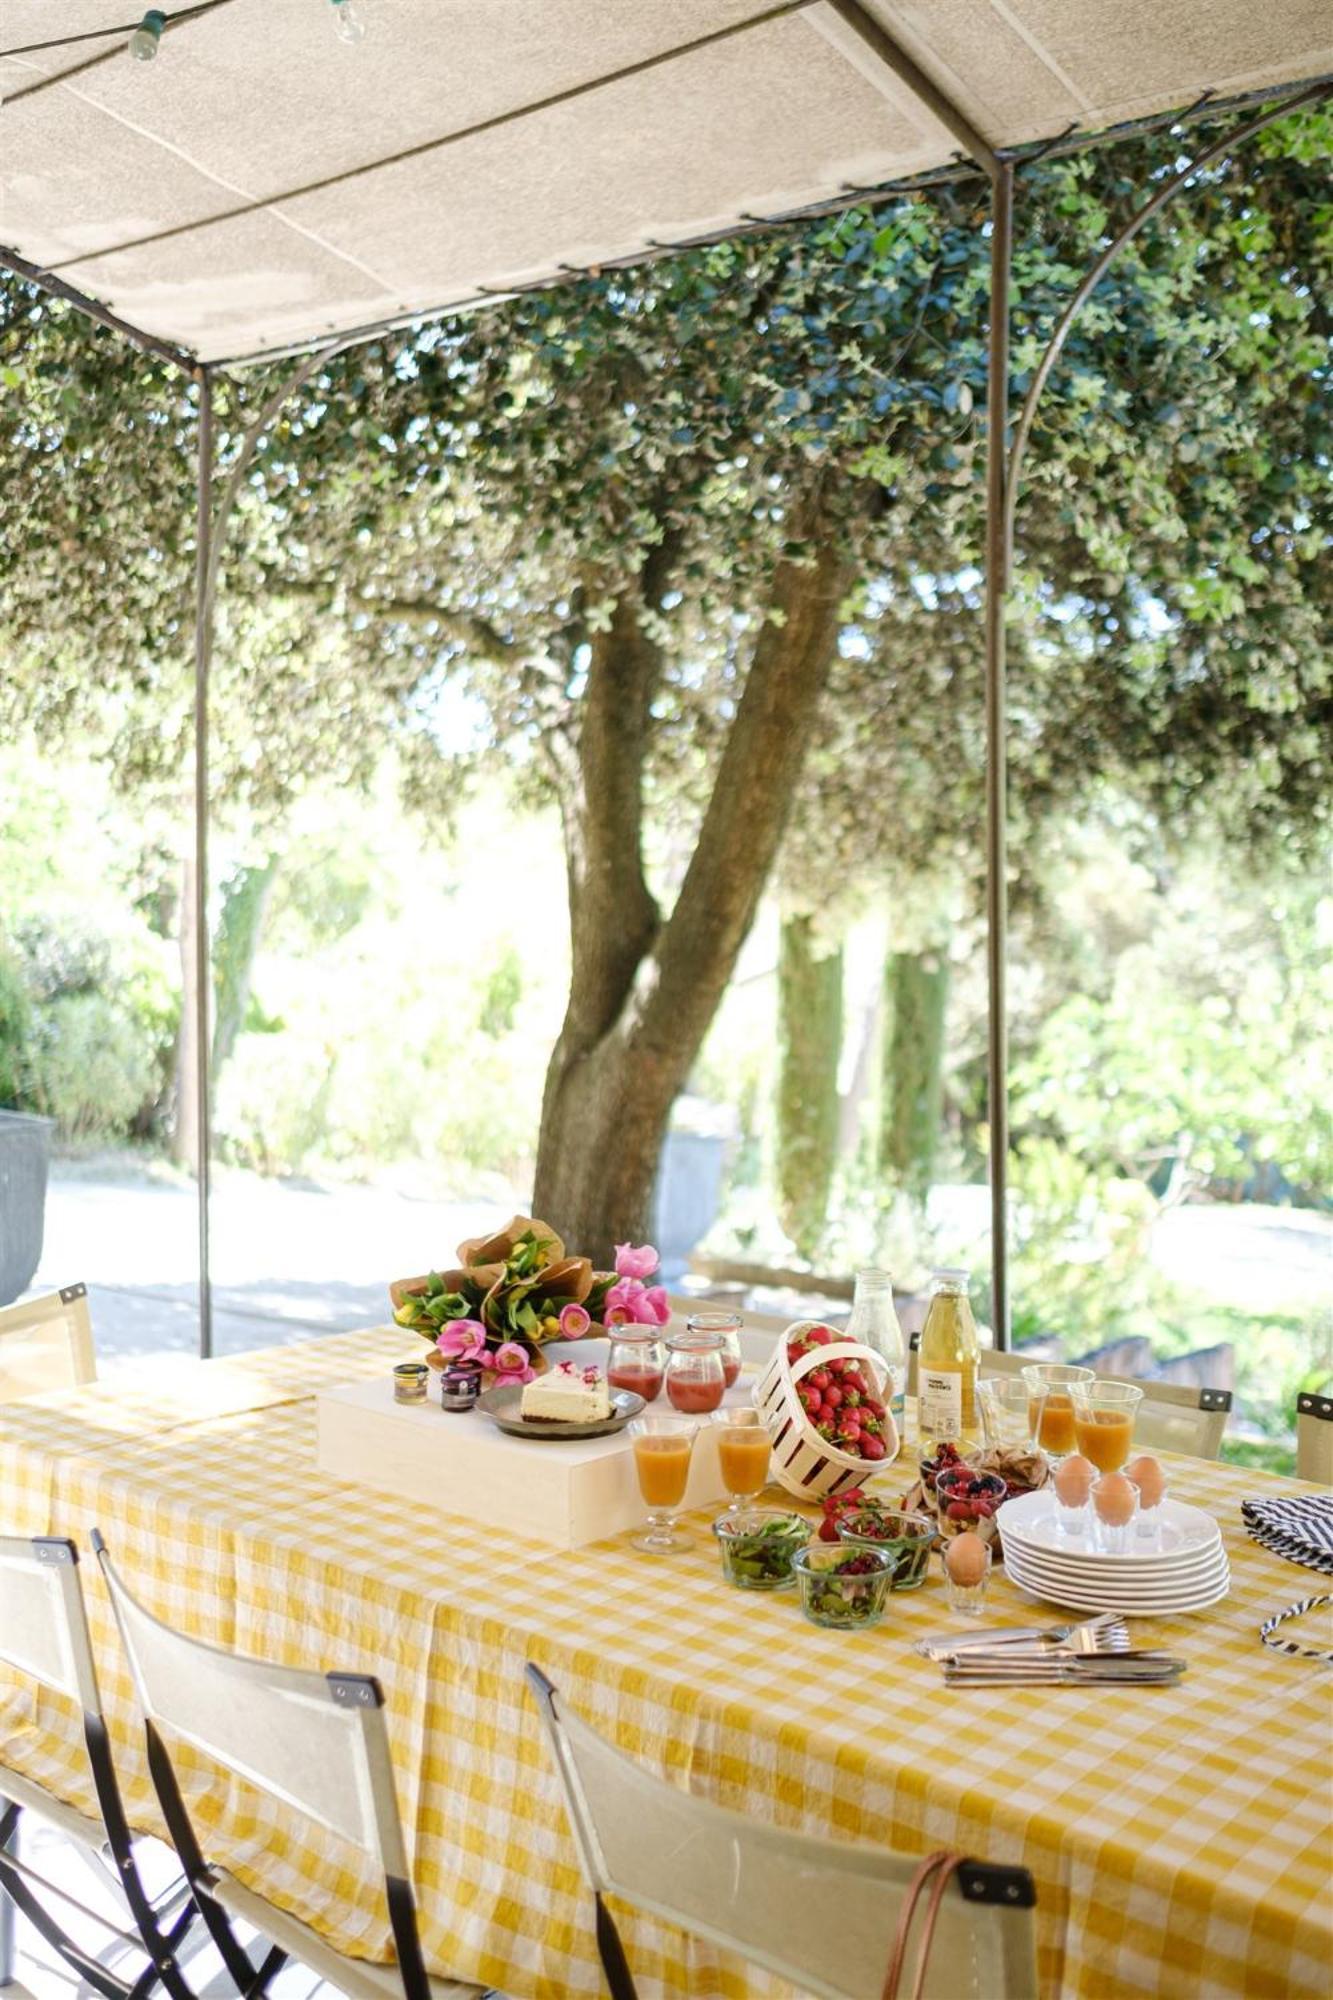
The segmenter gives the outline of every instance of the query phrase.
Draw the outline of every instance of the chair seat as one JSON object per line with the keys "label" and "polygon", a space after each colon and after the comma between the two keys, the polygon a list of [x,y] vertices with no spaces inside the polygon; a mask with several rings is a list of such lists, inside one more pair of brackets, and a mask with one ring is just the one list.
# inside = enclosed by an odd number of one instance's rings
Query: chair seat
{"label": "chair seat", "polygon": [[[214,1869],[212,1893],[228,1914],[246,1923],[353,2000],[403,2000],[403,1988],[396,1967],[350,1958],[328,1943],[314,1929],[245,1886],[225,1871]],[[474,1984],[432,1977],[430,1981],[432,2000],[479,2000],[491,1990]]]}
{"label": "chair seat", "polygon": [[0,1764],[0,1799],[32,1812],[55,1827],[64,1837],[95,1853],[105,1847],[107,1836],[101,1822],[59,1799],[41,1785],[6,1766]]}

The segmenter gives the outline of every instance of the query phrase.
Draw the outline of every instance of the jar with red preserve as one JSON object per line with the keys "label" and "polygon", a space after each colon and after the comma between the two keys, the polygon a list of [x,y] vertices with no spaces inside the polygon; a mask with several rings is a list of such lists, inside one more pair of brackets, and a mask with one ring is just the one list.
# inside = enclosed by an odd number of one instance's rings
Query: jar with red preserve
{"label": "jar with red preserve", "polygon": [[741,1374],[742,1360],[740,1344],[740,1333],[743,1322],[739,1314],[728,1311],[709,1311],[688,1315],[686,1324],[689,1332],[716,1334],[721,1337],[721,1353],[725,1387],[732,1387]]}
{"label": "jar with red preserve", "polygon": [[676,1410],[685,1414],[703,1414],[715,1410],[721,1405],[726,1386],[723,1361],[722,1336],[716,1332],[687,1330],[668,1338],[665,1386],[668,1399]]}
{"label": "jar with red preserve", "polygon": [[627,1324],[615,1328],[611,1336],[607,1368],[607,1381],[611,1387],[638,1394],[647,1403],[654,1402],[662,1391],[666,1359],[663,1341],[655,1329]]}

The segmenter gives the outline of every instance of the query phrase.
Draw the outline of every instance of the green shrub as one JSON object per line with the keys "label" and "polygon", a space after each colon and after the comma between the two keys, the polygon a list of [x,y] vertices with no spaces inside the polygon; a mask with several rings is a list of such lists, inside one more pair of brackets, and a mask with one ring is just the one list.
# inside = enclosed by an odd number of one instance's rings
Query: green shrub
{"label": "green shrub", "polygon": [[35,1013],[28,1051],[29,1078],[28,1101],[33,1109],[55,1119],[61,1137],[76,1142],[103,1141],[126,1134],[146,1098],[157,1093],[157,1041],[113,999],[99,992],[64,994]]}
{"label": "green shrub", "polygon": [[31,1003],[20,965],[10,951],[0,941],[0,1107],[22,1107],[27,1075],[27,1053],[32,1021]]}

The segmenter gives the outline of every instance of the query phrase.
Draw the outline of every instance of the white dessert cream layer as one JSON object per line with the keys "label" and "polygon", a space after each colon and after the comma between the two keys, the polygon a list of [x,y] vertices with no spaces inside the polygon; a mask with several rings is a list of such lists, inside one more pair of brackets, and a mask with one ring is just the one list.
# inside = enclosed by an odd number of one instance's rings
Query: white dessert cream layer
{"label": "white dessert cream layer", "polygon": [[612,1413],[607,1383],[597,1367],[581,1368],[570,1362],[563,1362],[523,1386],[520,1409],[522,1418],[575,1423],[594,1423],[607,1419]]}

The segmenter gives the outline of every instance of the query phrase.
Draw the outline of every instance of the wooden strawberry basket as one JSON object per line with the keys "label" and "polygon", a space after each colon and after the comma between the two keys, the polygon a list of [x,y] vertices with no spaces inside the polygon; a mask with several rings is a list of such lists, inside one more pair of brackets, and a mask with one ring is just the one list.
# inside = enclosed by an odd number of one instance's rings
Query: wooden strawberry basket
{"label": "wooden strawberry basket", "polygon": [[[794,1497],[813,1500],[843,1492],[884,1471],[898,1453],[900,1442],[888,1405],[891,1387],[888,1366],[874,1350],[855,1341],[832,1338],[792,1360],[788,1345],[800,1336],[829,1330],[819,1321],[797,1321],[780,1336],[773,1355],[754,1389],[754,1402],[762,1415],[773,1446],[771,1474]],[[881,1436],[884,1452],[878,1459],[822,1437],[808,1414],[799,1391],[804,1380],[835,1361],[854,1368],[853,1380],[873,1382],[875,1399],[884,1405]]]}

